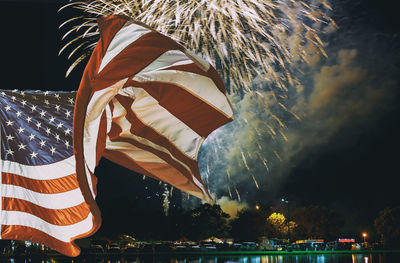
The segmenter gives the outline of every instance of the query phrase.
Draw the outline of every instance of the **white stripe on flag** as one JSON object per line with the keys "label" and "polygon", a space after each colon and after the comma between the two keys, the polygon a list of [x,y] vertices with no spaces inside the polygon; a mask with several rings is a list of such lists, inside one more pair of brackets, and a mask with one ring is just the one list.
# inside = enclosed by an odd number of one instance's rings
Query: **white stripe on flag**
{"label": "white stripe on flag", "polygon": [[47,222],[40,218],[33,215],[29,213],[17,211],[4,211],[1,220],[1,225],[17,225],[29,227],[42,231],[55,238],[64,242],[71,242],[71,238],[82,234],[87,232],[91,230],[93,226],[92,218],[92,214],[90,212],[87,218],[77,223],[69,225],[63,226],[54,225]]}
{"label": "white stripe on flag", "polygon": [[182,51],[178,50],[169,50],[164,53],[140,72],[141,73],[151,72],[157,70],[161,70],[164,68],[168,68],[173,66],[177,66],[191,64],[194,62],[188,58]]}
{"label": "white stripe on flag", "polygon": [[45,208],[54,209],[63,209],[73,207],[78,205],[84,202],[82,194],[79,188],[65,192],[61,193],[49,194],[39,193],[19,186],[3,184],[1,186],[2,197],[16,198],[28,201]]}
{"label": "white stripe on flag", "polygon": [[124,49],[132,43],[134,42],[142,36],[152,31],[146,28],[128,21],[126,23],[116,34],[109,45],[105,54],[102,60],[98,73],[100,73],[108,63]]}
{"label": "white stripe on flag", "polygon": [[76,170],[75,169],[75,158],[76,157],[72,156],[68,158],[61,161],[50,164],[44,165],[38,165],[34,166],[28,165],[24,165],[16,162],[5,160],[1,160],[2,167],[0,167],[1,172],[8,173],[16,174],[27,178],[39,180],[48,180],[61,178],[68,175],[75,174]]}
{"label": "white stripe on flag", "polygon": [[138,162],[160,163],[167,164],[167,163],[156,155],[150,152],[137,147],[127,142],[113,142],[108,140],[107,143],[107,150],[113,150],[124,153],[124,154],[128,156],[132,159]]}

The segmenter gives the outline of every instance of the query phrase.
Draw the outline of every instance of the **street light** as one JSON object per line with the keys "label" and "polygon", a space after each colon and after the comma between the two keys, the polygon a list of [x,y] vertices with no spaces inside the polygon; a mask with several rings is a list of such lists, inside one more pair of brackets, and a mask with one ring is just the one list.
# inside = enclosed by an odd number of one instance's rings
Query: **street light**
{"label": "street light", "polygon": [[289,205],[288,206],[289,202],[289,201],[284,199],[283,197],[281,200],[281,202],[286,204],[287,214],[287,220],[288,236],[288,240],[290,244],[290,220]]}
{"label": "street light", "polygon": [[362,233],[362,235],[364,239],[364,244],[366,241],[367,233],[363,232],[365,233]]}

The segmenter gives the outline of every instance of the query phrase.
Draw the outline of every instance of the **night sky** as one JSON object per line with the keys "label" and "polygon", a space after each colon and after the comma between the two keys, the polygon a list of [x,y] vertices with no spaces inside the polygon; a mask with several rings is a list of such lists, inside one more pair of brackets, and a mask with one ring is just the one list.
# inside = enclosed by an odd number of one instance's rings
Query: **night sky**
{"label": "night sky", "polygon": [[[249,205],[257,203],[265,205],[273,205],[278,203],[281,197],[288,198],[291,203],[298,205],[318,204],[327,206],[341,213],[346,221],[346,230],[355,232],[370,228],[379,211],[388,206],[400,206],[398,177],[400,176],[399,156],[400,142],[399,108],[400,44],[400,30],[396,26],[398,18],[397,12],[390,1],[379,2],[371,0],[357,1],[331,0],[333,10],[331,15],[339,27],[337,31],[324,38],[329,58],[311,73],[322,78],[323,66],[333,69],[338,65],[336,74],[346,74],[358,67],[363,72],[358,79],[345,88],[341,87],[335,90],[340,94],[334,94],[325,106],[309,105],[315,107],[315,112],[311,111],[309,118],[298,126],[292,133],[300,150],[284,159],[275,175],[271,175],[270,179],[261,180],[260,190],[244,190],[243,195]],[[65,80],[64,75],[70,63],[66,54],[57,55],[62,45],[61,39],[63,31],[57,28],[67,17],[71,17],[73,10],[56,13],[63,1],[24,1],[0,1],[2,31],[1,32],[2,89],[77,90],[83,69],[82,64]],[[141,176],[103,160],[95,174],[100,178],[98,193],[98,200],[101,205],[120,196],[140,195],[145,198],[149,196],[154,199],[154,206],[160,205],[161,199],[154,196],[162,188],[158,183],[148,179],[143,181]],[[309,91],[311,100],[315,89]],[[253,182],[243,181],[240,185],[249,184]],[[217,194],[227,194],[216,189]],[[346,64],[346,59],[351,60],[351,64]],[[334,76],[330,76],[333,80],[339,80]],[[304,142],[300,148],[299,140]]]}

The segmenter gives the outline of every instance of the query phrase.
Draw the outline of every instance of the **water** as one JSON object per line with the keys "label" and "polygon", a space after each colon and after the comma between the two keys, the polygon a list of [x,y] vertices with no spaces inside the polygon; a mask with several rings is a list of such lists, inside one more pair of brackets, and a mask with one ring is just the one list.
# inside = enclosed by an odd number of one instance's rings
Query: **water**
{"label": "water", "polygon": [[342,254],[298,255],[276,255],[254,256],[199,256],[165,257],[149,256],[143,257],[121,258],[109,259],[111,258],[105,258],[74,260],[65,258],[61,259],[54,258],[46,260],[14,259],[0,259],[0,263],[36,262],[45,263],[77,262],[110,263],[400,263],[400,253],[381,253],[379,254]]}

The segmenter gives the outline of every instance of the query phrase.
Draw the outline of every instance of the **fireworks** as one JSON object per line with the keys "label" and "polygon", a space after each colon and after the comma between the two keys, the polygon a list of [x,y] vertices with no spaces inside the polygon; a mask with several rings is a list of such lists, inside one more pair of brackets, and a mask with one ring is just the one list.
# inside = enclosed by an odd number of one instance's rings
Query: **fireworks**
{"label": "fireworks", "polygon": [[[117,14],[125,15],[143,23],[183,44],[187,48],[202,56],[216,67],[225,80],[230,83],[229,88],[232,92],[239,92],[243,90],[251,90],[254,76],[267,80],[283,90],[288,90],[287,85],[292,85],[294,81],[292,66],[297,62],[308,62],[305,48],[311,48],[316,52],[326,55],[323,49],[323,43],[318,35],[319,31],[326,26],[334,24],[326,13],[330,8],[326,0],[305,0],[301,1],[287,0],[254,0],[250,1],[242,0],[146,0],[138,1],[114,0],[94,0],[90,1],[73,2],[65,6],[79,9],[83,11],[83,16],[71,18],[59,27],[70,27],[63,38],[74,36],[60,52],[71,46],[75,47],[70,51],[69,58],[78,54],[67,73],[68,75],[74,67],[89,55],[96,42],[99,35],[95,17]],[[71,34],[75,30],[79,34]]]}
{"label": "fireworks", "polygon": [[[169,208],[170,202],[169,197],[170,199],[170,190],[168,189],[168,185],[166,184],[164,184],[164,191],[162,195],[163,197],[163,204],[164,214],[167,215],[168,215]],[[171,194],[172,192],[172,186],[171,188]]]}

